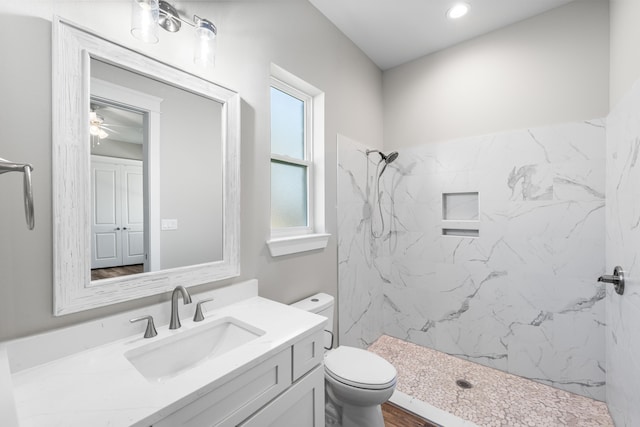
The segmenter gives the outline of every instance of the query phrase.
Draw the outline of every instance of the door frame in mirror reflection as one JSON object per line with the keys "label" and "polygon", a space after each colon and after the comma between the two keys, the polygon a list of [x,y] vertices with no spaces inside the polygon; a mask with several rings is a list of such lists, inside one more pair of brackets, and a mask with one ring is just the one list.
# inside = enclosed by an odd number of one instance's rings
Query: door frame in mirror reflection
{"label": "door frame in mirror reflection", "polygon": [[[169,291],[179,284],[187,287],[234,277],[240,275],[240,96],[233,91],[126,48],[59,18],[55,18],[53,24],[53,107],[53,147],[52,151],[53,189],[54,315],[58,316],[131,300]],[[218,261],[91,282],[90,268],[91,252],[91,196],[89,127],[90,89],[90,58],[99,60],[172,85],[218,102],[222,105],[222,162],[223,250],[222,260]]]}
{"label": "door frame in mirror reflection", "polygon": [[[103,103],[128,109],[130,108],[144,114],[143,128],[143,163],[144,185],[143,194],[145,195],[144,204],[145,227],[144,232],[144,242],[146,258],[144,265],[144,272],[160,270],[160,216],[159,189],[160,175],[159,171],[160,155],[160,118],[162,98],[130,89],[126,87],[102,80],[94,77],[90,77],[90,101],[94,100]],[[95,251],[94,243],[92,240],[92,250]]]}
{"label": "door frame in mirror reflection", "polygon": [[[92,248],[91,270],[123,266],[127,265],[146,264],[147,253],[145,241],[143,179],[143,168],[141,160],[134,160],[92,155],[91,160],[92,200],[92,232]],[[142,271],[150,271],[147,266]]]}

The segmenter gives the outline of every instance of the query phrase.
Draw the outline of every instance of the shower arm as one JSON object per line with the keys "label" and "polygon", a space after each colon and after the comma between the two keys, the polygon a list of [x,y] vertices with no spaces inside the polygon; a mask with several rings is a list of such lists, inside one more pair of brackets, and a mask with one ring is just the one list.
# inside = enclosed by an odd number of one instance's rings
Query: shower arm
{"label": "shower arm", "polygon": [[378,153],[380,156],[381,157],[380,162],[386,160],[386,156],[380,151],[376,149],[371,149],[373,150],[366,150],[366,156],[369,156],[369,154],[374,153]]}
{"label": "shower arm", "polygon": [[11,172],[21,172],[24,174],[23,181],[24,204],[26,221],[29,230],[33,230],[35,225],[34,216],[33,196],[32,187],[31,172],[33,169],[32,165],[12,162],[2,158],[0,158],[0,174]]}

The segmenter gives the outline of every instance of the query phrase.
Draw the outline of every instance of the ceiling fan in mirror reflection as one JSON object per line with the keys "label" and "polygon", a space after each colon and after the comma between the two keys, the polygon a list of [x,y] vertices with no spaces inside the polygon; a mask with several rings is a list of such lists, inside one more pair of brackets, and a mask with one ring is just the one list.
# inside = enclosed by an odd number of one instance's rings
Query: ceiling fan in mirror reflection
{"label": "ceiling fan in mirror reflection", "polygon": [[89,129],[91,137],[91,141],[93,146],[100,144],[100,140],[107,138],[110,134],[104,129],[107,127],[102,116],[98,115],[95,111],[90,111],[89,116],[89,121],[90,127]]}
{"label": "ceiling fan in mirror reflection", "polygon": [[91,140],[92,148],[94,148],[105,140],[116,140],[133,144],[143,144],[143,114],[139,112],[120,108],[114,105],[100,105],[92,103],[89,115],[89,131]]}

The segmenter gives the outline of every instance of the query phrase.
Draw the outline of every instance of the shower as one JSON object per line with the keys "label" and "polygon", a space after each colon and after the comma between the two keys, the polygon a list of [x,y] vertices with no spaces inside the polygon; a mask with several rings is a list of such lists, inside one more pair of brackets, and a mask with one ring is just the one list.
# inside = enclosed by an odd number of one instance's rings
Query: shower
{"label": "shower", "polygon": [[[377,176],[374,197],[374,202],[377,206],[381,224],[381,229],[378,235],[373,228],[373,217],[371,220],[371,225],[370,232],[372,237],[377,238],[382,237],[384,233],[384,219],[381,204],[380,181],[381,177],[388,165],[397,159],[400,154],[396,151],[390,152],[388,155],[378,150],[366,150],[367,159],[371,153],[378,153],[380,157],[376,167],[376,174]],[[381,169],[378,173],[381,163],[382,165]],[[368,166],[367,168],[367,178],[368,176]],[[369,190],[367,189],[367,195],[369,194]],[[368,177],[367,179],[367,186],[368,188]]]}
{"label": "shower", "polygon": [[388,164],[389,164],[396,160],[398,156],[399,155],[397,151],[394,151],[386,155],[380,151],[378,150],[367,150],[366,153],[367,157],[370,154],[375,152],[379,154],[381,158],[379,162],[378,163],[378,167],[381,163],[385,162],[384,163],[382,170],[379,172],[378,176],[378,180],[382,174],[385,170]]}

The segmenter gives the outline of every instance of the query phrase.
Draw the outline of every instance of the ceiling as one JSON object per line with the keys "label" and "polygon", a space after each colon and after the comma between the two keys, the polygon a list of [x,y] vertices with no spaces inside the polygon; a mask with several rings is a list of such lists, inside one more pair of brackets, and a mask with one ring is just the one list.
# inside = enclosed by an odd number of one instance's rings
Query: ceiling
{"label": "ceiling", "polygon": [[[308,0],[331,21],[383,70],[388,69],[461,42],[506,26],[568,3],[575,0],[369,0]],[[460,1],[470,5],[469,13],[455,22],[446,18],[446,11]]]}

